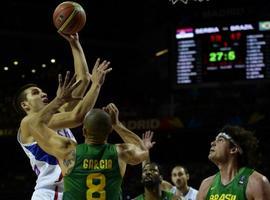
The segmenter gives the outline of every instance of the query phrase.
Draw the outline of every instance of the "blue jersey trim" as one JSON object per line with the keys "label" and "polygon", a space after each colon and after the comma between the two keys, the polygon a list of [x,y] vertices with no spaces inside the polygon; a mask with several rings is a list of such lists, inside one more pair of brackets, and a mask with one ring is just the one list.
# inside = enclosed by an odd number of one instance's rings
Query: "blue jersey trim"
{"label": "blue jersey trim", "polygon": [[37,144],[32,144],[34,145],[26,146],[24,147],[29,150],[34,156],[36,160],[41,161],[43,161],[51,165],[57,165],[58,163],[57,159],[53,156],[48,154],[41,149]]}

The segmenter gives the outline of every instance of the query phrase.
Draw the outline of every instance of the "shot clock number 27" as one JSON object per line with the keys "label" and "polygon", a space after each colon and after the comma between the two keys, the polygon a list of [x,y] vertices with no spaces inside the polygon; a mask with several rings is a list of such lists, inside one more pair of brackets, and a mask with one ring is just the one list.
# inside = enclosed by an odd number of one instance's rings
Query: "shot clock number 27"
{"label": "shot clock number 27", "polygon": [[234,61],[236,58],[236,54],[234,50],[229,50],[231,51],[224,51],[210,52],[209,55],[209,62],[215,62],[230,61]]}

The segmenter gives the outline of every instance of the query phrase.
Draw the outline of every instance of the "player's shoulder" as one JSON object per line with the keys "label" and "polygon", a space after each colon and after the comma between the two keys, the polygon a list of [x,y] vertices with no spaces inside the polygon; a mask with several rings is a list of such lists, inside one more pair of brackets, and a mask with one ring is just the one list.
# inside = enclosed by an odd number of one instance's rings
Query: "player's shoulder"
{"label": "player's shoulder", "polygon": [[192,187],[190,187],[191,195],[197,195],[198,191],[198,190]]}
{"label": "player's shoulder", "polygon": [[250,176],[248,181],[246,193],[247,193],[247,196],[251,196],[252,197],[258,195],[261,197],[260,195],[264,194],[263,199],[268,198],[270,194],[270,186],[269,181],[266,176],[265,176],[257,171],[254,171]]}
{"label": "player's shoulder", "polygon": [[35,117],[36,119],[36,115],[34,112],[33,114],[27,115],[21,120],[20,127],[24,126],[28,126],[32,121]]}
{"label": "player's shoulder", "polygon": [[207,185],[211,185],[216,175],[216,174],[213,175],[206,178],[202,181],[202,184]]}
{"label": "player's shoulder", "polygon": [[172,184],[169,182],[165,180],[162,180],[161,185],[161,190],[168,191],[170,191],[174,188]]}
{"label": "player's shoulder", "polygon": [[21,132],[29,132],[29,127],[32,122],[32,119],[36,117],[35,116],[34,114],[32,115],[28,115],[26,116],[21,120],[20,127]]}
{"label": "player's shoulder", "polygon": [[21,121],[20,124],[20,128],[19,128],[21,133],[24,133],[26,129],[27,130],[28,129],[30,121],[30,117],[29,116],[25,116]]}
{"label": "player's shoulder", "polygon": [[255,170],[254,171],[250,176],[249,179],[250,184],[251,183],[258,184],[269,183],[269,179],[268,181],[267,177]]}
{"label": "player's shoulder", "polygon": [[213,182],[216,175],[211,175],[213,176],[210,176],[204,179],[201,183],[199,190],[197,194],[197,200],[200,200],[205,199],[207,193]]}
{"label": "player's shoulder", "polygon": [[198,190],[208,191],[208,190],[212,184],[216,175],[211,175],[213,176],[210,176],[206,178],[201,182],[200,189]]}
{"label": "player's shoulder", "polygon": [[31,122],[30,118],[28,115],[24,117],[21,121],[18,133],[20,138],[20,141],[24,144],[26,144],[34,142],[34,139],[30,133],[31,133],[30,128],[29,130],[29,126]]}

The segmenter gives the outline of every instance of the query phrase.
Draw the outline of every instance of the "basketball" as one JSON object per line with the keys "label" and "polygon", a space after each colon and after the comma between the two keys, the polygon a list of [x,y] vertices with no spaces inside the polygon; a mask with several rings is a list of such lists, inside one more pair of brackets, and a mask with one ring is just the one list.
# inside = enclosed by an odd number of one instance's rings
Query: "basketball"
{"label": "basketball", "polygon": [[84,10],[82,6],[79,4],[75,2],[71,1],[65,1],[58,5],[55,9],[53,15],[53,22],[58,31],[64,34],[73,34],[82,30],[86,22],[86,15]]}

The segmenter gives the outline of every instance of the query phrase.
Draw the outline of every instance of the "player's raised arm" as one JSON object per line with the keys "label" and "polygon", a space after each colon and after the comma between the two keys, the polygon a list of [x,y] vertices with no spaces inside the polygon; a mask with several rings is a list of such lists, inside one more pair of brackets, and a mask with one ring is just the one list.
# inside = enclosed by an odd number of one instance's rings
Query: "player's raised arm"
{"label": "player's raised arm", "polygon": [[119,116],[119,112],[117,107],[113,103],[109,103],[105,108],[103,108],[111,117],[113,128],[119,135],[123,140],[126,143],[120,144],[118,144],[117,148],[119,155],[120,159],[127,163],[128,164],[134,165],[138,164],[147,159],[149,155],[149,151],[148,150],[145,146],[141,138],[134,133],[132,131],[128,129],[120,122],[118,118]]}
{"label": "player's raised arm", "polygon": [[[76,76],[76,81],[80,80],[81,84],[73,91],[73,95],[76,96],[84,96],[86,90],[90,82],[90,76],[88,66],[83,49],[80,42],[78,33],[73,34],[69,35],[59,32],[59,34],[69,42],[71,49],[73,57],[74,63],[74,69]],[[77,105],[78,101],[71,101],[70,103],[69,101],[65,107],[66,112],[71,110]]]}
{"label": "player's raised arm", "polygon": [[112,121],[113,128],[119,135],[125,143],[129,143],[134,144],[141,147],[142,149],[146,149],[143,142],[141,138],[133,132],[124,126],[119,120],[119,111],[115,104],[114,103],[110,103],[104,108],[103,109],[110,114]]}
{"label": "player's raised arm", "polygon": [[112,70],[112,68],[108,68],[110,64],[110,62],[106,61],[100,62],[100,59],[97,59],[97,60],[94,67],[92,71],[91,78],[92,83],[90,88],[84,97],[82,101],[80,101],[78,105],[70,112],[64,112],[55,114],[52,118],[49,124],[50,127],[54,129],[58,129],[63,127],[67,127],[71,128],[76,127],[82,124],[84,118],[87,112],[93,108],[98,97],[101,87],[103,84],[105,80],[106,75]]}

